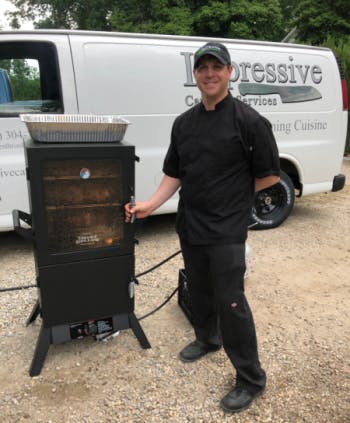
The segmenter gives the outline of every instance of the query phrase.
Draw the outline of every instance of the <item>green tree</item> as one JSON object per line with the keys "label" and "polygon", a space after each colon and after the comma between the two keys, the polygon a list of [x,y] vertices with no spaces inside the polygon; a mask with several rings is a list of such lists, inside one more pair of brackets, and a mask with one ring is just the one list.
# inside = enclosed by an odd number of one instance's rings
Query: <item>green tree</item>
{"label": "green tree", "polygon": [[307,41],[313,44],[318,45],[325,41],[331,35],[337,45],[341,44],[350,32],[350,9],[349,0],[298,0],[295,12],[295,19],[298,30],[298,37],[305,42]]}
{"label": "green tree", "polygon": [[110,24],[112,29],[116,31],[129,32],[154,33],[167,34],[190,35],[191,31],[192,18],[190,9],[186,4],[186,0],[148,0],[144,1],[136,0],[120,0],[114,2],[115,6],[110,17]]}
{"label": "green tree", "polygon": [[11,13],[13,27],[19,27],[20,20],[33,20],[36,28],[72,28],[81,29],[112,30],[128,32],[160,33],[168,34],[230,37],[279,41],[285,32],[279,0],[212,0],[208,1],[198,0],[52,0],[48,1],[40,0],[11,0],[18,10]]}
{"label": "green tree", "polygon": [[41,99],[40,81],[38,69],[34,66],[30,66],[25,59],[4,59],[0,61],[0,68],[6,70],[9,76],[13,99],[14,101],[21,100],[27,100],[29,99],[34,100]]}
{"label": "green tree", "polygon": [[108,17],[112,10],[115,0],[52,0],[48,1],[42,0],[11,0],[17,10],[9,14],[11,17],[11,26],[15,28],[19,28],[21,20],[30,20],[34,22],[34,27],[39,28],[68,28],[99,30],[110,30],[110,26]]}
{"label": "green tree", "polygon": [[295,28],[296,28],[295,15],[295,9],[297,4],[299,0],[279,0],[281,13],[282,15],[282,26],[284,34],[281,38],[282,40],[287,35]]}
{"label": "green tree", "polygon": [[110,20],[113,30],[133,32],[152,32],[185,35],[194,35],[210,37],[230,37],[251,39],[278,40],[284,33],[282,25],[282,16],[278,0],[238,0],[234,1],[216,0],[207,1],[183,0],[150,0],[142,2],[138,0],[120,0],[115,2],[116,6],[112,13]]}
{"label": "green tree", "polygon": [[[350,78],[350,6],[348,0],[297,0],[297,5],[294,18],[297,26],[298,39],[300,42],[332,48],[343,68],[344,78],[348,84],[348,91],[350,92],[349,88]],[[348,125],[348,129],[346,145],[346,151],[350,153],[350,125]],[[350,112],[349,114],[349,123],[350,121]]]}
{"label": "green tree", "polygon": [[195,35],[211,36],[219,36],[227,38],[234,38],[253,39],[279,41],[284,34],[282,14],[279,1],[277,0],[252,0],[218,1],[212,0],[200,8],[194,16],[194,31]]}
{"label": "green tree", "polygon": [[285,30],[288,32],[293,27],[294,13],[297,4],[299,0],[279,0],[279,2],[283,19],[284,24],[285,26]]}

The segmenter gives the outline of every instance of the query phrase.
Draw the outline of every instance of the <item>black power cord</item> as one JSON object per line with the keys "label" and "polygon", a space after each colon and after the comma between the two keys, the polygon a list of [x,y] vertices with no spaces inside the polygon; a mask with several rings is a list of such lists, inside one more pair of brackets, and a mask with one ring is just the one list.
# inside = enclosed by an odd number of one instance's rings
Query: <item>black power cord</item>
{"label": "black power cord", "polygon": [[165,301],[156,308],[150,312],[139,318],[136,320],[140,321],[146,318],[155,313],[168,303],[171,299],[176,293],[178,290],[178,286],[168,297]]}
{"label": "black power cord", "polygon": [[156,265],[149,269],[141,273],[136,275],[135,277],[137,278],[143,276],[148,273],[149,273],[159,267],[166,263],[166,262],[170,260],[176,256],[181,253],[182,250],[179,250],[173,254]]}
{"label": "black power cord", "polygon": [[[165,301],[153,310],[151,311],[139,318],[137,318],[138,322],[146,318],[155,313],[168,303],[178,290],[178,286],[167,298]],[[140,277],[154,270],[173,258],[182,252],[182,250],[179,250],[173,254],[156,265],[149,269],[136,275],[135,278],[136,284],[137,282],[137,277]],[[117,334],[119,332],[118,330],[107,334],[98,339],[101,341],[107,341]]]}
{"label": "black power cord", "polygon": [[37,287],[37,285],[27,285],[25,286],[13,287],[0,289],[0,293],[3,292],[13,291],[17,290],[21,290],[31,288]]}
{"label": "black power cord", "polygon": [[[182,250],[178,250],[178,251],[174,253],[156,265],[149,269],[141,273],[136,275],[135,278],[141,277],[142,276],[156,269],[164,264],[168,261],[180,254]],[[178,290],[178,286],[167,298],[165,301],[153,310],[151,311],[136,320],[140,321],[146,318],[155,313],[168,303]]]}

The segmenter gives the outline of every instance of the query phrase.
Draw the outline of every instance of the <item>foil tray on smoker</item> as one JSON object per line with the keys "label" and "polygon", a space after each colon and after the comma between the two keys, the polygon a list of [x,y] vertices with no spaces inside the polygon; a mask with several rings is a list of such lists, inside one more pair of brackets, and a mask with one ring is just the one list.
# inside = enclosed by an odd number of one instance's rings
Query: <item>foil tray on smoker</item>
{"label": "foil tray on smoker", "polygon": [[130,122],[120,116],[110,115],[95,115],[73,114],[21,114],[20,118],[26,125],[31,136],[35,141],[48,143],[53,142],[71,143],[80,142],[120,142],[124,137],[127,128]]}

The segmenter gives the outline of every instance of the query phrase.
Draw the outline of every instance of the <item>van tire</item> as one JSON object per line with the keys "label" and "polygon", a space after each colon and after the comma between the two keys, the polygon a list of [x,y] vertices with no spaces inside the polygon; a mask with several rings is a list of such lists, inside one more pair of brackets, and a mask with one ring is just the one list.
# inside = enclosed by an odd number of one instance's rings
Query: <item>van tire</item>
{"label": "van tire", "polygon": [[289,215],[293,207],[295,199],[295,195],[293,182],[285,172],[281,171],[280,176],[280,180],[277,184],[260,191],[255,194],[254,203],[252,210],[251,222],[250,223],[251,229],[257,230],[274,228],[279,226]]}

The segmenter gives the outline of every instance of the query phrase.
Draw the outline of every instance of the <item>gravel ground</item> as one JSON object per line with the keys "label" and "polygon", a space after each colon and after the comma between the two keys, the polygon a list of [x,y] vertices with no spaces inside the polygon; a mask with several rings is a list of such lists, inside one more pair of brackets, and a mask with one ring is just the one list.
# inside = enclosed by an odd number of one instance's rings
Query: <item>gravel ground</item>
{"label": "gravel ground", "polygon": [[[349,298],[350,252],[350,158],[343,162],[343,171],[347,176],[347,185],[342,191],[297,199],[292,215],[281,227],[273,230],[250,232],[248,241],[252,249],[252,270],[246,281],[246,291],[256,321],[261,361],[268,375],[267,391],[248,410],[236,415],[225,415],[219,407],[220,398],[231,388],[234,381],[233,371],[223,351],[208,356],[194,364],[184,364],[177,359],[178,351],[193,338],[191,326],[179,308],[175,296],[164,308],[142,321],[142,326],[153,348],[143,351],[130,329],[106,343],[89,338],[51,346],[40,376],[31,378],[28,373],[40,327],[40,319],[26,328],[25,322],[36,299],[36,289],[0,293],[0,422],[172,422],[288,422],[337,423],[350,421],[349,389],[350,385],[350,302]],[[152,217],[138,229],[139,245],[136,249],[136,265],[138,273],[150,267],[180,248],[174,230],[174,215]],[[35,273],[31,248],[13,233],[0,233],[0,288],[34,284]],[[177,257],[141,280],[136,292],[136,315],[141,316],[159,305],[177,286],[178,270],[183,266],[181,256]]]}

